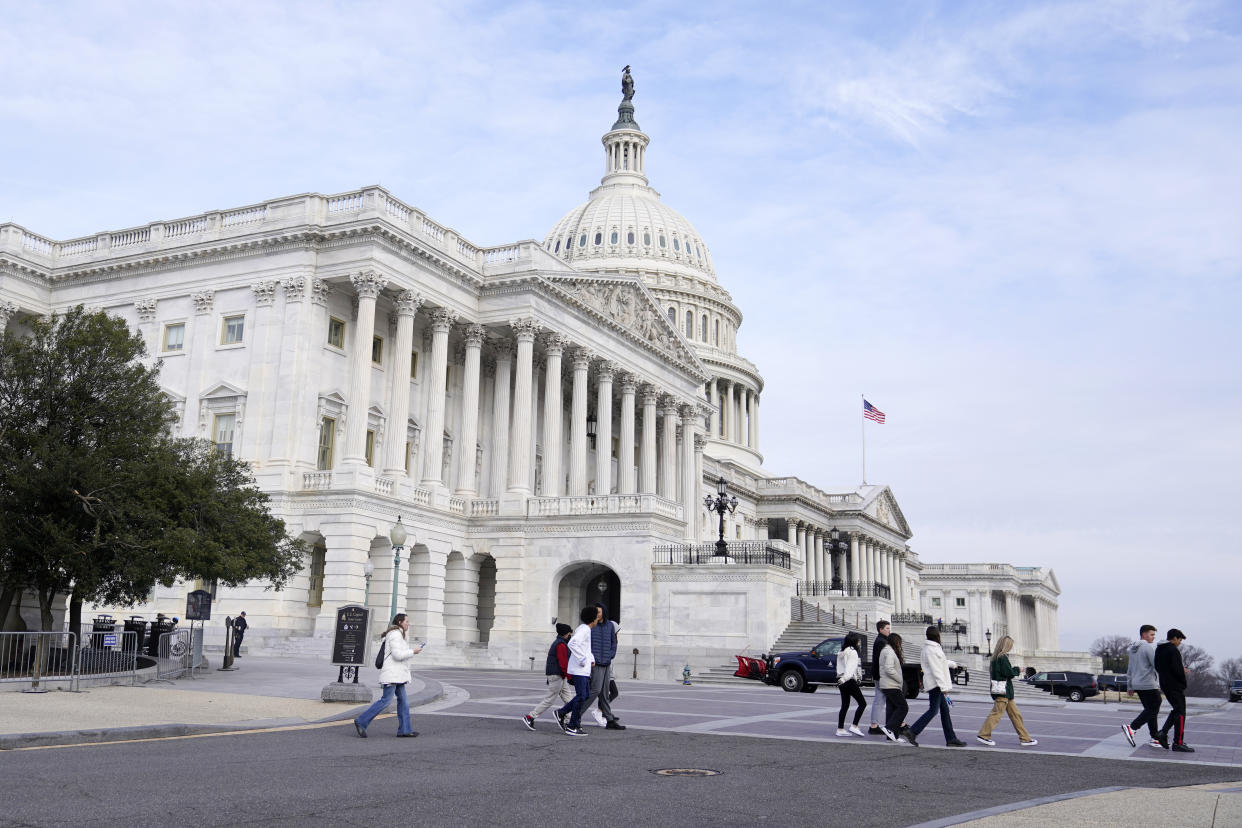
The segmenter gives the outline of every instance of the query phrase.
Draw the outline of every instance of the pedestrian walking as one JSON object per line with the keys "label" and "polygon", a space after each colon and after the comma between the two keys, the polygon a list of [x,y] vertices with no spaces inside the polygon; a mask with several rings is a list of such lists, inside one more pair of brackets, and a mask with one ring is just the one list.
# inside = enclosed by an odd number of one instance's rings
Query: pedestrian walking
{"label": "pedestrian walking", "polygon": [[1012,650],[1014,642],[1010,635],[1000,636],[992,655],[990,670],[991,694],[994,701],[994,706],[976,737],[980,743],[994,747],[995,741],[991,739],[992,732],[1003,714],[1007,714],[1019,737],[1021,746],[1034,746],[1038,744],[1037,740],[1031,736],[1025,727],[1021,714],[1014,699],[1014,693],[1012,679],[1021,672],[1012,666],[1007,655]]}
{"label": "pedestrian walking", "polygon": [[[867,705],[860,686],[863,676],[861,660],[862,637],[858,634],[851,632],[846,635],[842,649],[838,654],[836,662],[837,682],[841,700],[836,735],[841,737],[851,734],[861,737],[865,735],[858,726]],[[845,721],[851,699],[857,702],[852,724],[846,730]]]}
{"label": "pedestrian walking", "polygon": [[908,709],[908,704],[905,698],[904,677],[902,669],[903,657],[901,636],[896,633],[890,633],[887,638],[887,645],[881,650],[878,684],[882,691],[886,706],[886,719],[882,731],[889,740],[895,742],[904,742],[917,747],[917,739],[904,722]]}
{"label": "pedestrian walking", "polygon": [[1163,747],[1169,748],[1168,735],[1170,729],[1174,729],[1174,739],[1171,749],[1176,752],[1193,753],[1195,749],[1185,744],[1184,739],[1186,706],[1187,670],[1184,666],[1179,649],[1186,636],[1177,627],[1168,631],[1165,641],[1155,647],[1154,662],[1160,688],[1172,708],[1157,737]]}
{"label": "pedestrian walking", "polygon": [[548,691],[545,697],[527,714],[523,714],[522,721],[531,732],[535,730],[535,720],[546,710],[559,700],[562,705],[567,703],[575,697],[568,673],[569,652],[568,643],[574,629],[567,624],[556,623],[556,637],[549,649],[545,665],[545,673]]}
{"label": "pedestrian walking", "polygon": [[591,606],[582,608],[580,615],[581,624],[576,628],[568,642],[569,658],[566,671],[574,687],[575,696],[556,712],[558,724],[567,735],[580,736],[586,735],[580,726],[581,716],[586,708],[586,702],[590,692],[590,681],[594,657],[591,650],[591,634],[599,616],[597,607]]}
{"label": "pedestrian walking", "polygon": [[620,724],[617,717],[613,714],[608,697],[608,690],[612,674],[612,663],[617,653],[619,624],[608,619],[606,608],[601,602],[594,605],[597,611],[596,623],[591,632],[591,644],[592,654],[595,660],[590,677],[590,693],[584,707],[584,711],[590,711],[594,703],[598,705],[597,710],[591,711],[595,716],[597,723],[611,730],[624,730],[625,726]]}
{"label": "pedestrian walking", "polygon": [[1158,677],[1155,666],[1155,647],[1156,626],[1145,624],[1140,627],[1140,640],[1129,647],[1127,671],[1129,692],[1137,693],[1144,709],[1132,722],[1123,726],[1123,732],[1132,747],[1137,747],[1134,733],[1146,723],[1150,739],[1144,743],[1155,748],[1166,747],[1160,740],[1157,729],[1160,708],[1162,703]]}
{"label": "pedestrian walking", "polygon": [[413,649],[407,644],[406,637],[409,627],[409,621],[406,613],[397,613],[382,638],[384,656],[379,676],[382,692],[382,696],[353,722],[359,737],[367,738],[367,728],[375,717],[385,710],[395,697],[397,705],[398,729],[396,735],[400,737],[417,737],[418,733],[412,730],[406,687],[412,679],[409,663],[411,657],[421,652],[423,646]]}
{"label": "pedestrian walking", "polygon": [[886,717],[885,697],[880,688],[878,679],[880,654],[888,642],[888,635],[891,629],[890,622],[880,619],[876,624],[877,635],[872,645],[871,658],[871,668],[876,681],[872,701],[869,735],[883,735],[884,731],[882,727]]}
{"label": "pedestrian walking", "polygon": [[920,659],[924,677],[924,686],[928,689],[929,708],[910,728],[911,732],[917,736],[923,731],[937,713],[940,717],[942,730],[946,741],[946,745],[952,747],[963,747],[967,744],[956,736],[951,719],[951,703],[948,695],[954,688],[951,670],[959,665],[947,658],[942,649],[940,631],[935,625],[927,627],[925,634],[927,639],[921,652]]}
{"label": "pedestrian walking", "polygon": [[232,652],[234,658],[240,658],[240,649],[245,633],[248,628],[248,624],[246,618],[246,614],[243,610],[233,621],[233,643]]}

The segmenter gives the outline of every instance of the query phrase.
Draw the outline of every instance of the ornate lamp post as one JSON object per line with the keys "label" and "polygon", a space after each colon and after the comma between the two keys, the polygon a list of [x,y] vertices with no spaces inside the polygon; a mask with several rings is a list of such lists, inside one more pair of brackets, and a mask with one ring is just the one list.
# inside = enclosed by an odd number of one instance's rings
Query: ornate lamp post
{"label": "ornate lamp post", "polygon": [[841,534],[837,528],[833,527],[830,532],[829,547],[830,551],[829,558],[833,563],[833,567],[831,585],[831,590],[839,590],[843,589],[842,579],[840,578],[839,567],[836,563],[836,559],[832,552],[840,552],[843,556],[849,549],[848,541],[842,539]]}
{"label": "ornate lamp post", "polygon": [[598,422],[594,414],[592,413],[588,415],[586,426],[586,433],[590,441],[592,449],[596,447],[597,431]]}
{"label": "ornate lamp post", "polygon": [[962,650],[960,643],[960,635],[964,626],[958,619],[954,624],[955,640],[955,645],[954,650],[958,652]]}
{"label": "ornate lamp post", "polygon": [[394,555],[393,566],[393,575],[390,614],[390,619],[396,615],[398,588],[398,582],[400,562],[400,556],[407,538],[407,532],[401,521],[400,516],[390,532],[390,539]]}
{"label": "ornate lamp post", "polygon": [[[365,591],[364,606],[369,607],[369,596],[371,579],[375,569],[373,562],[368,558],[364,565],[364,575],[366,586]],[[370,623],[373,625],[373,618]],[[368,629],[368,634],[370,633],[370,629]]]}
{"label": "ornate lamp post", "polygon": [[717,481],[717,495],[714,499],[710,494],[705,496],[704,505],[709,512],[717,512],[719,516],[718,539],[714,556],[728,556],[727,543],[724,538],[724,517],[726,512],[731,513],[735,511],[738,505],[738,499],[727,496],[727,484],[722,475]]}
{"label": "ornate lamp post", "polygon": [[991,646],[992,634],[989,628],[985,633],[985,637],[987,644],[988,650],[989,656],[991,652]]}

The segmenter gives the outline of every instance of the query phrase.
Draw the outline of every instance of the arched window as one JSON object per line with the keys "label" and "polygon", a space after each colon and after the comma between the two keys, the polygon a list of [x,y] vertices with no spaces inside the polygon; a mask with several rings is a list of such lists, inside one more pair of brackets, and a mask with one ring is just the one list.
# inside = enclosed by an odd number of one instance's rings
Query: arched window
{"label": "arched window", "polygon": [[703,314],[701,318],[700,335],[700,339],[704,342],[708,342],[708,318],[706,314]]}
{"label": "arched window", "polygon": [[693,339],[693,329],[694,325],[693,312],[687,309],[685,316],[685,334],[687,339]]}
{"label": "arched window", "polygon": [[596,232],[594,239],[594,244],[597,246],[602,243],[602,232]]}
{"label": "arched window", "polygon": [[714,345],[719,348],[720,345],[720,320],[716,319],[714,322]]}
{"label": "arched window", "polygon": [[635,235],[632,230],[627,233],[627,244],[633,245],[635,241]]}
{"label": "arched window", "polygon": [[674,237],[673,242],[673,247],[675,251],[680,251],[680,244],[678,239]]}
{"label": "arched window", "polygon": [[658,243],[660,248],[666,248],[666,243],[665,238],[662,233],[658,238]]}
{"label": "arched window", "polygon": [[587,236],[584,232],[580,237],[578,245],[581,247],[585,247],[587,244]]}
{"label": "arched window", "polygon": [[675,307],[670,306],[668,309],[668,319],[671,324],[676,325],[676,311]]}
{"label": "arched window", "polygon": [[618,232],[614,230],[610,236],[610,243],[614,245],[618,244],[619,237]]}
{"label": "arched window", "polygon": [[561,245],[561,241],[558,239],[555,246],[554,253],[559,253],[559,252]]}

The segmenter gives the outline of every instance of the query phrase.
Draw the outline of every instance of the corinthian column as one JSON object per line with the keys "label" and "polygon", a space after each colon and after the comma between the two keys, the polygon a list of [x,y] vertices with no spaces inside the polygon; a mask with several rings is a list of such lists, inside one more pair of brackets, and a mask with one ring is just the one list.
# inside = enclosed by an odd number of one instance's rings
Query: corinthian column
{"label": "corinthian column", "polygon": [[717,380],[714,376],[709,382],[708,391],[708,398],[713,410],[709,416],[708,428],[707,433],[714,438],[718,433],[719,423],[719,415],[717,409],[718,403]]}
{"label": "corinthian column", "polygon": [[612,390],[613,378],[616,367],[613,363],[604,360],[597,370],[597,378],[598,382],[596,412],[597,424],[595,486],[596,494],[607,495],[611,493]]}
{"label": "corinthian column", "polygon": [[681,500],[685,522],[683,540],[694,541],[695,530],[697,482],[695,478],[696,459],[695,448],[697,409],[695,405],[688,404],[681,407],[682,441],[682,493]]}
{"label": "corinthian column", "polygon": [[655,388],[650,385],[643,385],[642,392],[643,416],[641,438],[639,491],[646,494],[655,494],[657,490],[656,459],[657,404],[658,396]]}
{"label": "corinthian column", "polygon": [[510,424],[510,391],[512,364],[512,348],[510,342],[501,342],[496,344],[496,366],[494,384],[493,409],[493,435],[491,451],[491,497],[498,497],[507,489],[507,465]]}
{"label": "corinthian column", "polygon": [[387,447],[384,471],[385,476],[404,477],[408,475],[406,468],[406,439],[409,414],[411,358],[413,339],[413,326],[416,313],[424,300],[413,291],[403,291],[396,298],[397,325],[392,363],[392,380],[388,407],[389,415]]}
{"label": "corinthian column", "polygon": [[544,407],[543,470],[543,496],[561,497],[564,477],[561,466],[563,402],[562,397],[562,355],[569,341],[564,335],[553,333],[545,338],[546,356]]}
{"label": "corinthian column", "polygon": [[19,307],[15,304],[11,302],[0,302],[0,336],[6,332],[8,321],[20,311]]}
{"label": "corinthian column", "polygon": [[676,401],[670,397],[666,397],[660,410],[663,416],[663,438],[661,447],[660,466],[660,494],[670,500],[677,500],[676,467],[676,431],[678,408]]}
{"label": "corinthian column", "polygon": [[375,317],[376,300],[386,283],[385,279],[375,272],[368,271],[350,276],[359,300],[358,316],[350,359],[350,394],[347,421],[345,463],[366,464],[366,435],[370,403],[371,359]]}
{"label": "corinthian column", "polygon": [[749,423],[750,427],[750,448],[757,452],[759,448],[758,437],[758,420],[759,398],[758,391],[752,393],[751,398]]}
{"label": "corinthian column", "polygon": [[533,393],[533,342],[542,325],[532,319],[511,320],[510,325],[515,335],[516,347],[512,438],[510,443],[509,468],[510,492],[529,493],[531,489],[530,473],[533,438],[532,397]]}
{"label": "corinthian column", "polygon": [[449,332],[458,316],[454,311],[444,308],[438,308],[431,312],[431,363],[425,388],[427,396],[427,414],[426,425],[423,431],[423,485],[434,486],[443,485],[443,450],[445,415],[445,402]]}
{"label": "corinthian column", "polygon": [[477,492],[475,476],[475,460],[478,438],[478,427],[481,349],[486,332],[481,325],[468,325],[464,333],[465,355],[460,436],[458,455],[458,494],[473,494]]}
{"label": "corinthian column", "polygon": [[587,436],[586,431],[588,380],[588,373],[592,355],[590,351],[578,347],[572,356],[573,376],[571,399],[571,407],[569,484],[568,492],[569,496],[584,496],[587,492]]}
{"label": "corinthian column", "polygon": [[635,405],[636,381],[632,375],[622,374],[620,387],[621,399],[619,433],[618,464],[618,494],[633,494],[636,490],[636,483],[634,463],[635,421]]}

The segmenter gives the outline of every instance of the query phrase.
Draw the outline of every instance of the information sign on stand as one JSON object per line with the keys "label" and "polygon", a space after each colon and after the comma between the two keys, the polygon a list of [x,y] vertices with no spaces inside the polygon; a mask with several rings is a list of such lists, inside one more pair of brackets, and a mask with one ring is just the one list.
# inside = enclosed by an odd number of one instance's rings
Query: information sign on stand
{"label": "information sign on stand", "polygon": [[359,605],[348,605],[337,609],[332,655],[332,665],[342,667],[358,667],[365,664],[367,650],[370,609]]}
{"label": "information sign on stand", "polygon": [[211,613],[212,597],[211,593],[205,590],[194,590],[187,595],[185,617],[187,621],[206,621],[211,619]]}

